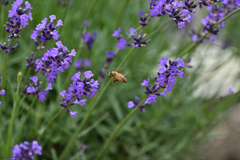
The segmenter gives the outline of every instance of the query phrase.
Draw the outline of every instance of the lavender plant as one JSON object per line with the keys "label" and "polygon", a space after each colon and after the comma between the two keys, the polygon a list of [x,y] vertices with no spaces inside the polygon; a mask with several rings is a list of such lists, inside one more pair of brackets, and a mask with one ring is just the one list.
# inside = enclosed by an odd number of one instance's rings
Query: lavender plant
{"label": "lavender plant", "polygon": [[[191,155],[181,156],[198,143],[197,135],[202,134],[206,135],[210,133],[209,128],[221,120],[217,118],[238,102],[239,92],[237,88],[229,88],[229,94],[220,99],[216,96],[205,98],[195,92],[196,88],[207,82],[199,82],[197,78],[202,77],[201,67],[193,63],[197,60],[194,56],[201,54],[193,50],[208,39],[216,43],[216,37],[225,26],[225,19],[237,19],[240,5],[239,0],[209,1],[150,0],[142,3],[134,2],[134,9],[129,1],[120,1],[116,2],[100,1],[84,2],[67,0],[61,10],[57,9],[57,1],[30,2],[21,0],[15,0],[9,12],[5,0],[0,7],[1,16],[1,27],[8,11],[8,21],[4,27],[8,34],[8,41],[0,44],[3,53],[1,58],[2,88],[0,92],[2,99],[0,103],[0,126],[2,133],[0,137],[1,144],[0,151],[0,158],[7,159],[75,159],[85,158],[92,159],[140,159],[146,157],[150,159],[185,159]],[[203,25],[200,32],[192,31],[190,35],[191,42],[186,34],[182,34],[181,41],[177,41],[179,35],[188,29],[192,22],[199,23],[195,17],[200,16],[208,10],[209,14],[201,21]],[[111,80],[106,76],[111,69],[121,73],[120,69],[129,72],[126,76],[129,82],[112,84]],[[217,67],[212,66],[209,76],[214,76],[216,70],[224,65],[219,62]],[[12,45],[12,39],[17,38],[16,45]],[[0,42],[4,41],[5,37],[1,33]],[[63,15],[56,23],[57,15]],[[57,47],[53,47],[49,41],[55,43]],[[160,63],[156,70],[156,63],[160,59]],[[188,65],[189,56],[193,61]],[[89,152],[83,152],[91,146]],[[45,16],[49,14],[50,22]],[[20,8],[24,2],[25,8]],[[82,106],[87,107],[76,107],[76,104]],[[202,10],[195,10],[198,6]],[[103,10],[107,3],[108,8]],[[70,52],[67,48],[73,48]]]}

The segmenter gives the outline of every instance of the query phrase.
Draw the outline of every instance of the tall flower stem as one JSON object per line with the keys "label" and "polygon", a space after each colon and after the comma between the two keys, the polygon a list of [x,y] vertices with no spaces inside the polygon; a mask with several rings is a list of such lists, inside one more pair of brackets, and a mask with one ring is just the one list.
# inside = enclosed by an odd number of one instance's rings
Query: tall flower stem
{"label": "tall flower stem", "polygon": [[[20,130],[19,135],[18,133],[17,143],[19,143],[23,130],[24,127],[29,116],[31,112],[32,107],[34,106],[38,96],[36,95],[35,95],[33,100],[32,101],[32,102],[29,108],[26,116]],[[43,81],[40,87],[40,91],[42,89],[46,81],[46,79],[48,75],[47,73],[46,76],[45,76]]]}
{"label": "tall flower stem", "polygon": [[46,126],[43,131],[39,136],[37,140],[38,142],[39,140],[40,142],[41,138],[47,129],[54,120],[63,112],[64,108],[62,108],[49,122]]}
{"label": "tall flower stem", "polygon": [[30,114],[33,107],[37,99],[37,95],[33,97],[35,98],[33,99],[31,104],[28,110],[27,114],[21,127],[20,131],[18,135],[17,142],[18,144],[20,141],[20,140],[23,130],[24,127]]}
{"label": "tall flower stem", "polygon": [[[69,5],[70,0],[67,0],[65,10],[63,14],[62,19],[63,23],[64,23],[67,11],[68,11]],[[62,30],[63,26],[61,28],[60,26],[59,32],[59,36]]]}
{"label": "tall flower stem", "polygon": [[[99,94],[99,95],[96,100],[97,101],[94,101],[89,110],[86,114],[81,124],[77,130],[73,135],[65,148],[60,156],[59,160],[64,160],[74,145],[74,143],[77,139],[78,135],[83,129],[91,115],[93,111],[97,105],[98,103],[101,99],[109,86],[111,82],[111,79],[109,79],[107,83],[104,88],[103,88]],[[128,59],[135,49],[131,49],[123,60],[117,68],[119,70],[126,61]],[[167,22],[161,26],[163,27],[158,28],[158,32],[166,26],[166,23],[168,24],[168,22]]]}
{"label": "tall flower stem", "polygon": [[100,159],[103,154],[115,139],[116,139],[120,132],[123,127],[131,116],[137,111],[138,111],[140,106],[145,102],[147,98],[145,98],[145,99],[141,101],[141,103],[128,114],[117,126],[114,130],[110,136],[106,141],[102,148],[101,149],[98,153],[96,157],[94,158],[95,160]]}
{"label": "tall flower stem", "polygon": [[[6,73],[7,59],[9,53],[5,54],[4,55],[4,59],[2,73],[2,89],[5,89]],[[4,102],[5,104],[4,100],[5,100],[4,96],[2,96],[2,107],[0,107],[0,123],[1,125],[2,115],[2,110],[4,106]],[[9,49],[11,45],[12,40],[11,38],[8,42],[8,49]]]}
{"label": "tall flower stem", "polygon": [[12,136],[11,138],[12,134],[12,130],[16,115],[16,111],[19,98],[19,91],[22,78],[22,75],[20,71],[17,76],[17,80],[18,84],[17,87],[17,91],[16,91],[14,100],[13,109],[11,114],[11,118],[10,125],[8,129],[8,134],[6,150],[6,155],[10,154],[9,153],[10,143]]}

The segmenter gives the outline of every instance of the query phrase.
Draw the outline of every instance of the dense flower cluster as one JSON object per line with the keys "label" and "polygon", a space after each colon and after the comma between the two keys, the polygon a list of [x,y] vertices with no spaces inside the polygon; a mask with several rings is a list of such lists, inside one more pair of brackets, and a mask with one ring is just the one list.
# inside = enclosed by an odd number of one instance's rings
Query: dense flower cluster
{"label": "dense flower cluster", "polygon": [[[57,40],[60,36],[56,30],[58,27],[63,25],[63,24],[62,20],[58,20],[56,25],[53,24],[53,22],[56,18],[55,14],[50,16],[50,22],[47,24],[48,19],[46,18],[43,19],[41,23],[36,26],[36,30],[33,30],[33,32],[31,36],[31,39],[33,39],[38,47],[43,45],[43,43],[47,41],[52,39]],[[38,37],[41,41],[41,43],[40,45],[37,39]]]}
{"label": "dense flower cluster", "polygon": [[[3,90],[0,90],[0,95],[5,95],[5,90],[1,89]],[[1,77],[0,79],[0,84],[1,82]],[[1,106],[1,101],[0,103],[0,108]]]}
{"label": "dense flower cluster", "polygon": [[13,157],[8,160],[32,160],[34,159],[34,155],[39,154],[37,155],[42,155],[42,148],[38,143],[37,141],[32,141],[34,142],[30,143],[26,141],[18,145],[15,145],[13,150],[12,151]]}
{"label": "dense flower cluster", "polygon": [[[177,69],[180,67],[185,67],[184,62],[179,58],[175,61],[171,61],[171,59],[169,59],[169,64],[167,64],[168,60],[168,57],[164,58],[164,56],[161,61],[160,59],[160,64],[157,65],[160,66],[158,73],[157,71],[158,77],[155,77],[155,81],[157,81],[151,86],[147,84],[150,82],[149,77],[148,80],[143,80],[143,83],[142,81],[141,86],[146,87],[145,95],[146,93],[147,95],[147,100],[140,106],[140,110],[143,111],[145,110],[143,108],[148,104],[156,103],[156,98],[159,96],[164,96],[166,99],[167,95],[167,91],[172,91],[173,85],[174,87],[174,82],[176,81],[175,77],[180,76],[178,77],[183,78],[184,71]],[[138,97],[135,97],[135,102],[131,101],[128,102],[128,108],[136,108],[139,103]],[[159,88],[160,90],[161,88],[165,90],[161,93],[158,92]]]}
{"label": "dense flower cluster", "polygon": [[75,50],[73,49],[70,54],[70,50],[69,52],[66,46],[63,46],[61,41],[59,41],[55,44],[59,47],[57,48],[52,48],[45,53],[44,52],[44,57],[41,58],[36,60],[36,72],[42,71],[42,72],[45,76],[47,72],[48,73],[48,77],[45,79],[49,82],[47,83],[53,83],[56,78],[56,75],[59,74],[59,71],[63,72],[70,66],[69,62],[73,63],[72,62],[72,56],[75,56],[76,54]]}
{"label": "dense flower cluster", "polygon": [[85,76],[83,80],[80,79],[81,73],[81,72],[76,73],[71,79],[73,82],[68,89],[68,94],[65,90],[61,92],[60,93],[63,99],[63,102],[60,102],[59,104],[66,109],[73,119],[74,118],[77,116],[77,112],[73,112],[67,107],[69,106],[73,106],[71,105],[77,104],[81,106],[85,105],[85,104],[87,100],[85,99],[81,99],[82,96],[83,98],[86,94],[91,100],[91,97],[95,95],[95,93],[97,90],[99,85],[97,80],[95,81],[94,79],[90,79],[93,75],[91,71],[87,71],[83,73]]}
{"label": "dense flower cluster", "polygon": [[[202,30],[198,35],[195,30],[192,30],[192,33],[189,35],[191,36],[193,41],[195,42],[204,35],[204,33],[210,32],[213,36],[206,36],[202,41],[201,39],[201,43],[203,43],[207,40],[206,39],[210,40],[211,43],[215,42],[216,38],[214,35],[218,35],[220,34],[219,27],[217,28],[216,26],[214,29],[214,25],[220,21],[226,16],[230,13],[237,9],[239,6],[240,8],[240,1],[238,0],[226,0],[222,1],[221,7],[215,3],[207,8],[209,12],[209,14],[201,21],[203,26],[203,28]],[[220,27],[222,30],[225,26],[225,22],[221,22],[220,25]]]}
{"label": "dense flower cluster", "polygon": [[163,16],[167,14],[178,26],[181,29],[185,27],[185,22],[190,22],[191,17],[190,13],[195,13],[195,10],[192,10],[197,7],[198,4],[202,9],[202,5],[208,6],[210,3],[205,0],[201,1],[198,3],[194,3],[194,1],[192,0],[185,0],[184,3],[182,1],[172,0],[162,0],[154,1],[156,0],[151,0],[150,5],[150,16],[153,17],[158,17]]}
{"label": "dense flower cluster", "polygon": [[38,79],[37,75],[30,78],[30,80],[33,81],[29,83],[29,86],[25,86],[25,88],[23,92],[23,94],[25,94],[30,95],[30,94],[34,95],[38,95],[40,101],[43,102],[44,102],[45,99],[46,101],[46,97],[45,97],[47,93],[48,90],[52,90],[52,86],[51,83],[49,83],[47,88],[45,89],[41,89],[42,82],[39,82],[39,84],[37,83]]}
{"label": "dense flower cluster", "polygon": [[[31,5],[27,0],[25,3],[25,9],[24,9],[20,7],[23,2],[23,0],[17,0],[12,4],[12,8],[13,9],[9,10],[8,19],[8,21],[4,27],[7,32],[11,34],[8,38],[9,39],[7,43],[0,44],[1,49],[7,54],[10,51],[8,50],[13,50],[18,46],[17,44],[14,46],[9,46],[9,40],[15,38],[20,38],[20,34],[19,36],[18,34],[22,29],[28,25],[28,21],[29,19],[32,20],[32,15],[30,11],[32,9]],[[28,14],[25,13],[28,11]]]}
{"label": "dense flower cluster", "polygon": [[75,64],[75,68],[78,70],[83,70],[88,67],[92,66],[92,64],[90,60],[88,58],[82,59],[79,58],[79,60],[78,58]]}

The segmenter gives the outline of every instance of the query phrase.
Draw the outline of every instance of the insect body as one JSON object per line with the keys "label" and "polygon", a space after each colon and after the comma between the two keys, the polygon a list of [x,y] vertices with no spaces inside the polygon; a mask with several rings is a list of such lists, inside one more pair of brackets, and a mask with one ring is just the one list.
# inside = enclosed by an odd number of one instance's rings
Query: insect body
{"label": "insect body", "polygon": [[112,81],[113,85],[116,81],[121,81],[122,83],[126,83],[127,81],[128,80],[124,77],[125,76],[115,71],[110,71],[108,76],[111,78],[114,78],[113,83]]}

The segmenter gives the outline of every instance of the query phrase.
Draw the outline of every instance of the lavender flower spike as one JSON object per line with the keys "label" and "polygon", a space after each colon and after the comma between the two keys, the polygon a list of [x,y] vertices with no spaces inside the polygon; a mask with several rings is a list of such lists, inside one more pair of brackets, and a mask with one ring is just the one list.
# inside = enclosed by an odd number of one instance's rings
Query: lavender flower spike
{"label": "lavender flower spike", "polygon": [[[148,104],[156,103],[157,102],[156,99],[158,96],[164,96],[166,99],[167,95],[167,91],[172,91],[173,85],[174,87],[174,82],[176,81],[175,77],[180,76],[178,77],[183,78],[184,71],[180,70],[179,71],[179,67],[185,67],[185,65],[183,61],[179,58],[175,61],[171,61],[171,59],[169,59],[169,64],[167,64],[168,57],[164,58],[164,56],[161,61],[160,59],[160,64],[157,65],[160,66],[159,70],[157,73],[158,77],[155,77],[155,82],[152,86],[148,85],[150,81],[148,77],[148,80],[143,80],[143,83],[142,81],[141,86],[146,88],[145,94],[147,94],[147,100],[140,106],[139,110],[143,112],[146,110],[142,109]],[[135,97],[135,102],[131,101],[128,102],[128,108],[134,108],[138,106],[139,101],[138,97]],[[161,93],[157,92],[161,89],[163,89],[163,92]]]}
{"label": "lavender flower spike", "polygon": [[[52,39],[57,40],[60,36],[56,30],[58,27],[63,25],[63,24],[62,20],[58,20],[56,25],[53,24],[53,22],[56,18],[55,14],[48,17],[50,17],[50,22],[47,24],[48,19],[46,18],[42,20],[42,23],[41,23],[36,26],[36,30],[33,30],[33,32],[30,38],[34,40],[36,45],[37,45],[38,49],[40,49],[40,47],[43,47],[43,43],[47,41]],[[38,42],[37,38],[40,39],[41,43]]]}
{"label": "lavender flower spike", "polygon": [[60,93],[63,99],[63,102],[60,102],[59,104],[66,109],[73,119],[74,118],[77,116],[77,112],[73,112],[67,107],[77,104],[81,106],[85,105],[87,100],[86,99],[82,99],[82,97],[84,97],[87,95],[90,100],[97,90],[99,85],[97,80],[91,79],[91,78],[93,75],[91,71],[86,71],[85,73],[84,71],[85,78],[80,80],[81,72],[76,73],[71,79],[73,82],[68,89],[68,94],[65,90],[61,92]]}
{"label": "lavender flower spike", "polygon": [[[29,19],[32,20],[32,15],[30,11],[32,9],[31,5],[27,0],[25,3],[25,7],[24,9],[20,7],[23,2],[23,0],[16,0],[12,5],[12,9],[7,12],[9,12],[8,17],[8,21],[5,26],[4,24],[3,26],[7,32],[11,34],[8,38],[8,42],[6,43],[0,44],[1,49],[7,54],[9,51],[10,50],[14,50],[18,45],[8,47],[9,43],[9,40],[15,38],[20,38],[19,32],[28,25],[28,21]],[[27,12],[28,10],[28,14],[26,14]]]}
{"label": "lavender flower spike", "polygon": [[44,52],[44,57],[41,58],[36,60],[37,65],[36,66],[36,72],[42,71],[42,72],[45,76],[48,72],[48,76],[46,79],[49,83],[53,83],[56,78],[56,75],[59,74],[59,70],[60,72],[64,72],[70,65],[69,62],[72,63],[72,56],[76,56],[76,53],[74,49],[70,51],[68,51],[67,47],[62,45],[62,43],[63,42],[59,41],[55,44],[59,47],[57,48],[52,48],[45,53]]}
{"label": "lavender flower spike", "polygon": [[39,82],[39,86],[37,83],[38,79],[37,76],[34,76],[29,79],[33,82],[30,82],[28,88],[26,85],[25,88],[23,91],[23,94],[26,95],[32,95],[30,94],[38,96],[40,101],[43,102],[46,100],[46,95],[48,90],[52,90],[52,88],[51,83],[49,83],[47,88],[45,89],[40,90],[42,83],[43,82]]}
{"label": "lavender flower spike", "polygon": [[32,141],[34,142],[30,143],[26,141],[18,145],[15,145],[13,150],[12,151],[13,157],[10,158],[10,160],[32,160],[34,159],[34,155],[39,154],[37,155],[42,155],[42,148],[38,143],[37,141]]}

